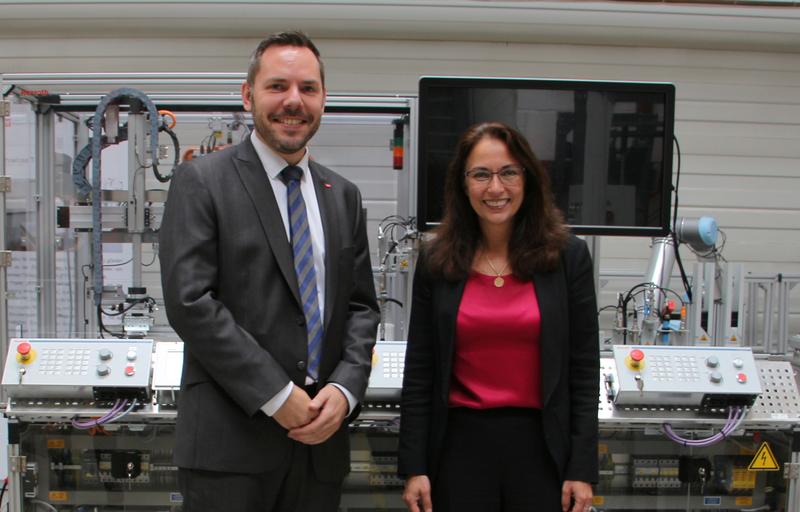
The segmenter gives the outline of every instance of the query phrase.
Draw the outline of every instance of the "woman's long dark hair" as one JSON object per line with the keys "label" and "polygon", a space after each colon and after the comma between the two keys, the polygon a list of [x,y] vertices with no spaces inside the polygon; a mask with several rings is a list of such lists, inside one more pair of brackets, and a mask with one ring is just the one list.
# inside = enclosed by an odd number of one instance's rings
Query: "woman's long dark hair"
{"label": "woman's long dark hair", "polygon": [[524,194],[522,203],[514,218],[508,253],[510,267],[514,275],[523,280],[532,280],[534,272],[551,271],[557,267],[560,253],[568,238],[568,229],[553,199],[549,177],[530,147],[525,137],[516,130],[500,122],[487,122],[470,127],[461,137],[456,148],[456,153],[448,168],[445,182],[444,215],[440,225],[435,231],[435,238],[428,243],[425,252],[426,269],[433,274],[452,280],[462,279],[468,275],[477,249],[482,238],[478,217],[471,205],[466,192],[465,173],[466,162],[476,144],[484,138],[492,138],[504,143],[515,160],[525,169]]}

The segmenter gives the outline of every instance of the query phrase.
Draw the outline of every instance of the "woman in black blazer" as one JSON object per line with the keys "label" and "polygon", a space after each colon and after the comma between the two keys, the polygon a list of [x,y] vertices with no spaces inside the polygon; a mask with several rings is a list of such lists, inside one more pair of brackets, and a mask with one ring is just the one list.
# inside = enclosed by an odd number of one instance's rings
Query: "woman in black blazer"
{"label": "woman in black blazer", "polygon": [[486,123],[474,126],[462,135],[445,181],[445,214],[434,238],[424,245],[414,278],[413,299],[401,407],[399,473],[407,478],[403,497],[411,512],[589,511],[592,498],[591,484],[597,482],[597,406],[599,375],[598,328],[591,258],[584,242],[570,234],[552,198],[548,176],[521,133],[501,123]]}

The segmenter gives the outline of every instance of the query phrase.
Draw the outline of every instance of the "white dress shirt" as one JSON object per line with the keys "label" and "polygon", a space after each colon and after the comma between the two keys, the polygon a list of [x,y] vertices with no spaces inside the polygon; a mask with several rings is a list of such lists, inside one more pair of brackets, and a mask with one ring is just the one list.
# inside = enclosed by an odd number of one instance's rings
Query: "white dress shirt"
{"label": "white dress shirt", "polygon": [[[304,171],[300,181],[300,190],[305,203],[313,253],[314,266],[316,277],[317,295],[321,318],[324,319],[325,295],[325,241],[320,210],[312,176],[308,166],[309,153],[307,147],[305,155],[296,165]],[[266,172],[278,206],[286,232],[287,238],[291,244],[291,239],[287,201],[287,187],[280,177],[281,171],[289,164],[262,141],[254,129],[251,133],[251,141]],[[264,413],[270,416],[274,415],[290,396],[294,384],[290,381],[287,386],[266,402],[261,408]],[[349,404],[349,413],[356,406],[356,399],[347,389],[336,383],[331,383],[343,392]],[[306,384],[310,384],[314,381],[306,376]]]}

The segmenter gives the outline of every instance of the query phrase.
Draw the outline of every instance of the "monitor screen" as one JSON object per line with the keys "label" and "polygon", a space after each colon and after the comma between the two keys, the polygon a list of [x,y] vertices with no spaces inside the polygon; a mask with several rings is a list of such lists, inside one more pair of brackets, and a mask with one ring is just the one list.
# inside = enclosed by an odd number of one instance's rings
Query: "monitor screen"
{"label": "monitor screen", "polygon": [[671,83],[657,83],[490,78],[424,77],[420,79],[419,100],[418,224],[423,231],[434,227],[442,217],[444,176],[460,135],[472,124],[490,121],[504,122],[518,129],[526,138],[549,174],[556,203],[575,233],[593,235],[664,236],[669,230],[675,88]]}

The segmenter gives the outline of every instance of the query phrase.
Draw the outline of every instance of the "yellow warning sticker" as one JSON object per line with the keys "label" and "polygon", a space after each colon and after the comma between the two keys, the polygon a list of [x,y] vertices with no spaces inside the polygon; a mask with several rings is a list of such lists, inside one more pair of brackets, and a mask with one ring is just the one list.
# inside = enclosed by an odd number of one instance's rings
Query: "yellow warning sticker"
{"label": "yellow warning sticker", "polygon": [[65,442],[63,438],[52,438],[47,440],[47,448],[50,449],[63,449],[65,446]]}
{"label": "yellow warning sticker", "polygon": [[592,499],[592,505],[595,506],[601,506],[605,504],[604,497],[605,496],[599,496],[595,495]]}
{"label": "yellow warning sticker", "polygon": [[752,506],[753,504],[753,498],[751,497],[740,496],[735,498],[735,505],[738,506]]}
{"label": "yellow warning sticker", "polygon": [[63,491],[50,491],[48,494],[49,501],[67,501],[69,497],[68,493]]}
{"label": "yellow warning sticker", "polygon": [[767,442],[762,442],[762,443],[748,467],[748,470],[753,471],[778,471],[780,468],[772,451]]}

